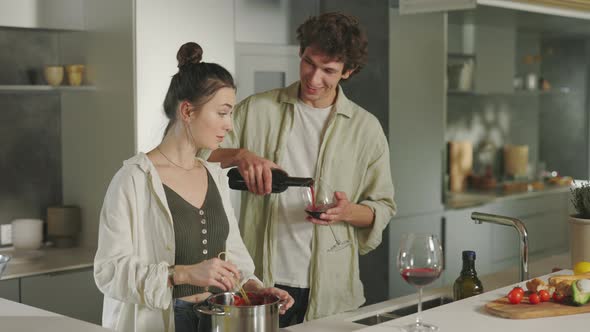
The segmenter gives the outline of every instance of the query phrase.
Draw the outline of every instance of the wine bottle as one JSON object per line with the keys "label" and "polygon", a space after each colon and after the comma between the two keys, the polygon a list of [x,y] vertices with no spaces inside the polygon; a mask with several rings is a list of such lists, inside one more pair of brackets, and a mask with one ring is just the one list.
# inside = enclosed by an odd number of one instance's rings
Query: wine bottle
{"label": "wine bottle", "polygon": [[454,299],[455,301],[459,300],[483,293],[483,287],[481,282],[477,276],[477,273],[475,269],[475,263],[476,255],[474,251],[463,251],[462,254],[463,266],[460,275],[454,283],[453,287]]}
{"label": "wine bottle", "polygon": [[[282,170],[278,169],[272,169],[272,193],[280,193],[285,191],[288,187],[295,186],[299,187],[312,186],[314,182],[312,178],[290,177],[287,173]],[[228,178],[229,188],[236,190],[248,191],[246,183],[242,176],[239,172],[237,168],[231,168],[227,174]]]}

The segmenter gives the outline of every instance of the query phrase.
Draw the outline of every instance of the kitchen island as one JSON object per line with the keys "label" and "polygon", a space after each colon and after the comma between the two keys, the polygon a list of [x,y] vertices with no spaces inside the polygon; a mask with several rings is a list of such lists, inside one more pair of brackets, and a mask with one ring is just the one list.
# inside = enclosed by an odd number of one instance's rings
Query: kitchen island
{"label": "kitchen island", "polygon": [[[568,331],[587,330],[582,328],[581,321],[589,322],[590,314],[526,320],[511,320],[495,317],[483,312],[483,304],[506,295],[515,284],[525,287],[524,282],[518,284],[518,266],[503,271],[480,277],[484,286],[485,293],[475,297],[437,307],[423,312],[424,321],[439,325],[442,331],[470,331],[477,327],[478,332],[480,332],[480,325],[490,325],[490,329],[481,331],[499,331],[503,329],[507,331],[533,331],[534,326],[549,324],[544,322],[548,321],[555,326],[560,319],[568,322],[563,330]],[[370,327],[354,322],[381,313],[392,311],[417,302],[417,294],[411,294],[360,308],[354,311],[346,312],[332,316],[281,329],[284,332],[310,332],[315,331],[334,332],[357,331],[396,331],[395,327],[403,326],[415,320],[415,315],[410,315]],[[555,268],[567,268],[571,266],[569,252],[531,261],[529,265],[530,278],[545,276]],[[437,288],[425,288],[423,301],[444,297],[452,297],[451,286]],[[569,328],[569,319],[580,316],[574,322],[573,328]],[[566,270],[558,273],[563,274],[571,273],[571,271]]]}
{"label": "kitchen island", "polygon": [[[439,326],[440,331],[452,331],[457,332],[477,330],[479,332],[514,331],[523,331],[548,332],[557,330],[564,331],[587,331],[590,318],[590,313],[573,315],[548,317],[533,319],[505,319],[488,314],[484,309],[485,304],[506,295],[515,284],[463,300],[455,302],[426,311],[422,315],[423,321]],[[360,332],[402,331],[402,327],[415,321],[415,314],[401,318],[358,330]],[[563,271],[554,274],[568,274]],[[550,275],[546,275],[541,278],[545,279]]]}

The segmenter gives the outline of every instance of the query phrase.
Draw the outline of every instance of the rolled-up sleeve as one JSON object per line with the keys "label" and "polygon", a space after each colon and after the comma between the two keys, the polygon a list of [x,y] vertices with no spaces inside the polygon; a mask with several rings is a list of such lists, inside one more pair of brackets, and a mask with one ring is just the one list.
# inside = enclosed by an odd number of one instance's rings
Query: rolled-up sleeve
{"label": "rolled-up sleeve", "polygon": [[358,203],[367,206],[373,210],[374,214],[374,222],[371,227],[363,228],[357,228],[360,254],[365,254],[378,247],[382,241],[382,234],[396,211],[396,206],[394,200],[394,189],[391,176],[390,160],[388,144],[384,135],[380,135],[381,138],[375,148],[373,155],[366,171],[363,183],[363,189]]}
{"label": "rolled-up sleeve", "polygon": [[167,285],[168,263],[164,262],[153,264],[141,262],[134,249],[137,235],[133,225],[137,225],[137,200],[132,176],[121,170],[115,176],[109,185],[100,216],[98,247],[94,262],[94,276],[97,287],[106,296],[124,302],[144,305],[151,309],[167,309],[171,303],[172,291]]}
{"label": "rolled-up sleeve", "polygon": [[226,243],[227,259],[237,266],[240,271],[241,275],[240,283],[242,284],[252,279],[258,281],[262,286],[262,282],[254,275],[255,267],[252,259],[246,247],[240,234],[238,223],[231,202],[229,195],[229,187],[227,183],[227,176],[226,176],[228,169],[222,171],[219,167],[219,175],[217,183],[218,187],[223,203],[230,227],[227,241]]}

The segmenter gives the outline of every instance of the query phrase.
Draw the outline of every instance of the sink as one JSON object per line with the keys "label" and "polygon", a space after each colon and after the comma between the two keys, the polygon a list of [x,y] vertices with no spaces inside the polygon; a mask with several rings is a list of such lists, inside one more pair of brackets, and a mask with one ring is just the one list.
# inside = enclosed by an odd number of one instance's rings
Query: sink
{"label": "sink", "polygon": [[[412,314],[416,313],[418,309],[417,302],[397,309],[393,311],[382,313],[364,318],[359,320],[353,321],[354,323],[371,326],[391,320]],[[426,310],[446,304],[453,302],[452,298],[447,297],[439,297],[429,300],[422,302],[422,310]]]}

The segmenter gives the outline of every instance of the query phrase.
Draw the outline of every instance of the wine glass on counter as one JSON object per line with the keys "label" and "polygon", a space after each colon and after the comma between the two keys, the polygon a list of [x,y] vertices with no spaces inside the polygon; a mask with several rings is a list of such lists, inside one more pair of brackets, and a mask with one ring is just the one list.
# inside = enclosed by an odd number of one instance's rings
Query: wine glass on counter
{"label": "wine glass on counter", "polygon": [[443,255],[441,246],[437,237],[431,234],[415,233],[403,234],[397,257],[397,267],[401,275],[404,280],[418,289],[418,309],[416,318],[416,322],[405,327],[405,330],[410,332],[433,331],[438,331],[438,327],[434,325],[422,322],[421,314],[422,308],[422,288],[438,279],[443,269]]}
{"label": "wine glass on counter", "polygon": [[[307,187],[301,187],[300,192],[303,200],[306,213],[316,219],[320,219],[321,214],[325,212],[336,204],[334,197],[334,191],[326,182],[322,177],[314,180],[313,184]],[[351,245],[351,243],[348,239],[343,241],[338,238],[331,225],[327,224],[332,234],[335,241],[334,245],[327,250],[330,252],[339,251]]]}

